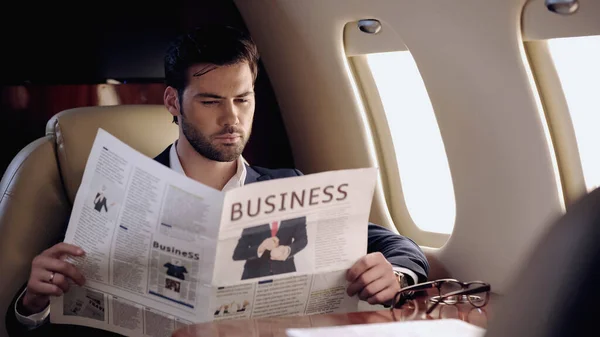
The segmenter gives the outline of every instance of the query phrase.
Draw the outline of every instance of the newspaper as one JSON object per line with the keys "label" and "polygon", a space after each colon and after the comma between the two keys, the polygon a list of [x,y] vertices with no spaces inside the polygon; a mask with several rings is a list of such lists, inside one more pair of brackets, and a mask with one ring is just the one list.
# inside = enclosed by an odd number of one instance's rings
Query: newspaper
{"label": "newspaper", "polygon": [[352,169],[258,182],[224,192],[205,186],[136,151],[100,128],[95,139],[75,201],[64,241],[82,247],[87,254],[83,257],[68,257],[68,261],[76,265],[87,278],[84,288],[72,284],[68,293],[51,299],[51,323],[91,326],[129,336],[170,336],[173,331],[190,324],[215,320],[358,311],[358,298],[346,295],[345,271],[367,252],[367,223],[376,180],[376,168]]}

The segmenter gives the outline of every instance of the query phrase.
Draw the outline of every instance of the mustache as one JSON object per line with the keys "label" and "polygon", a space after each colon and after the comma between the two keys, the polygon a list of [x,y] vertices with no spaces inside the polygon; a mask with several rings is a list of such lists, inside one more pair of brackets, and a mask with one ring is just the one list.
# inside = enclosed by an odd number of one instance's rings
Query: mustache
{"label": "mustache", "polygon": [[235,126],[227,126],[221,131],[215,134],[214,136],[222,136],[232,134],[238,134],[241,136],[245,135],[244,134],[243,129],[239,128]]}

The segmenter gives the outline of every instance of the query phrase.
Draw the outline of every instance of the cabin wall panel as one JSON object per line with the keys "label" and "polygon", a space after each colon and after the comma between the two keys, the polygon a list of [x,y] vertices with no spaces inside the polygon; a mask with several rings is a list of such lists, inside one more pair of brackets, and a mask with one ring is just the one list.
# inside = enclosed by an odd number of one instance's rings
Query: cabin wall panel
{"label": "cabin wall panel", "polygon": [[[380,1],[336,0],[276,1],[235,1],[263,55],[263,60],[276,92],[298,167],[308,173],[345,168],[378,166],[369,137],[371,133],[349,72],[342,39],[344,24],[364,18],[380,18],[390,24],[411,52],[419,68],[432,101],[448,157],[454,184],[457,208],[456,228],[446,245],[439,249],[426,249],[429,255],[451,276],[464,280],[481,279],[491,282],[496,292],[504,292],[523,258],[550,222],[562,213],[562,202],[539,99],[533,86],[521,39],[521,15],[525,0]],[[375,195],[371,219],[411,237],[426,246],[426,237],[408,224],[394,222],[394,198],[385,201],[379,185]]]}
{"label": "cabin wall panel", "polygon": [[529,0],[524,8],[522,20],[523,26],[523,39],[527,41],[544,40],[546,39],[579,36],[596,35],[600,35],[600,1],[594,0],[577,0],[580,4],[577,12],[571,15],[558,15],[547,10],[544,4],[546,0]]}

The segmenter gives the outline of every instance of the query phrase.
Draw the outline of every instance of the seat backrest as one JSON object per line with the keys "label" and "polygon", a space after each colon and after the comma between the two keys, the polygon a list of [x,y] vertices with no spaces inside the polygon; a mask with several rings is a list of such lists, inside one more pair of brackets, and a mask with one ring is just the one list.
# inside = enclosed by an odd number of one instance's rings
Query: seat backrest
{"label": "seat backrest", "polygon": [[66,110],[56,115],[48,121],[45,134],[53,136],[56,140],[58,161],[69,200],[72,202],[81,181],[86,162],[98,129],[102,128],[142,153],[150,157],[154,157],[177,138],[178,132],[177,125],[171,123],[172,117],[163,105],[118,105],[116,106],[101,106],[78,108]]}
{"label": "seat backrest", "polygon": [[[0,313],[4,315],[15,294],[28,278],[32,258],[59,240],[69,219],[70,210],[82,178],[85,165],[98,129],[102,128],[140,152],[150,157],[156,156],[178,137],[178,126],[172,123],[172,117],[163,105],[119,105],[117,106],[101,106],[77,108],[63,111],[50,119],[47,124],[46,135],[31,143],[18,153],[6,170],[0,182],[0,265],[3,275],[0,279]],[[0,337],[7,336],[3,315],[0,324]]]}
{"label": "seat backrest", "polygon": [[508,336],[517,337],[597,336],[598,308],[600,304],[600,187],[582,198],[568,209],[566,214],[554,224],[540,241],[517,275],[514,275],[514,282],[499,303],[499,307],[495,311],[485,336],[490,337]]}

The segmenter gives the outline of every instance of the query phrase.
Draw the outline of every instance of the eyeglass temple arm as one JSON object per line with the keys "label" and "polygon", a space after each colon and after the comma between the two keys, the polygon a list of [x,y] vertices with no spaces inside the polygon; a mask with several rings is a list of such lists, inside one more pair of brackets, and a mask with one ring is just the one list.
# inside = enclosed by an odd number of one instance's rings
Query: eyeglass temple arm
{"label": "eyeglass temple arm", "polygon": [[424,290],[437,287],[435,282],[426,282],[424,283],[417,284],[410,286],[406,287],[401,289],[399,292],[418,291]]}
{"label": "eyeglass temple arm", "polygon": [[426,312],[428,314],[435,309],[439,303],[443,302],[443,300],[449,297],[460,295],[468,295],[476,293],[478,293],[486,291],[490,291],[491,288],[490,285],[482,285],[477,287],[469,289],[464,289],[452,292],[447,294],[443,296],[440,296],[438,300],[434,301],[433,302]]}
{"label": "eyeglass temple arm", "polygon": [[426,289],[435,288],[437,287],[444,282],[455,282],[459,283],[459,281],[454,279],[441,279],[437,280],[416,284],[401,289],[399,292],[404,292],[413,291],[411,292],[426,290]]}
{"label": "eyeglass temple arm", "polygon": [[393,309],[396,305],[397,299],[400,294],[408,293],[406,294],[408,294],[436,287],[436,281],[432,281],[428,282],[417,284],[403,288],[397,292],[389,305],[383,305],[386,307],[390,307]]}

